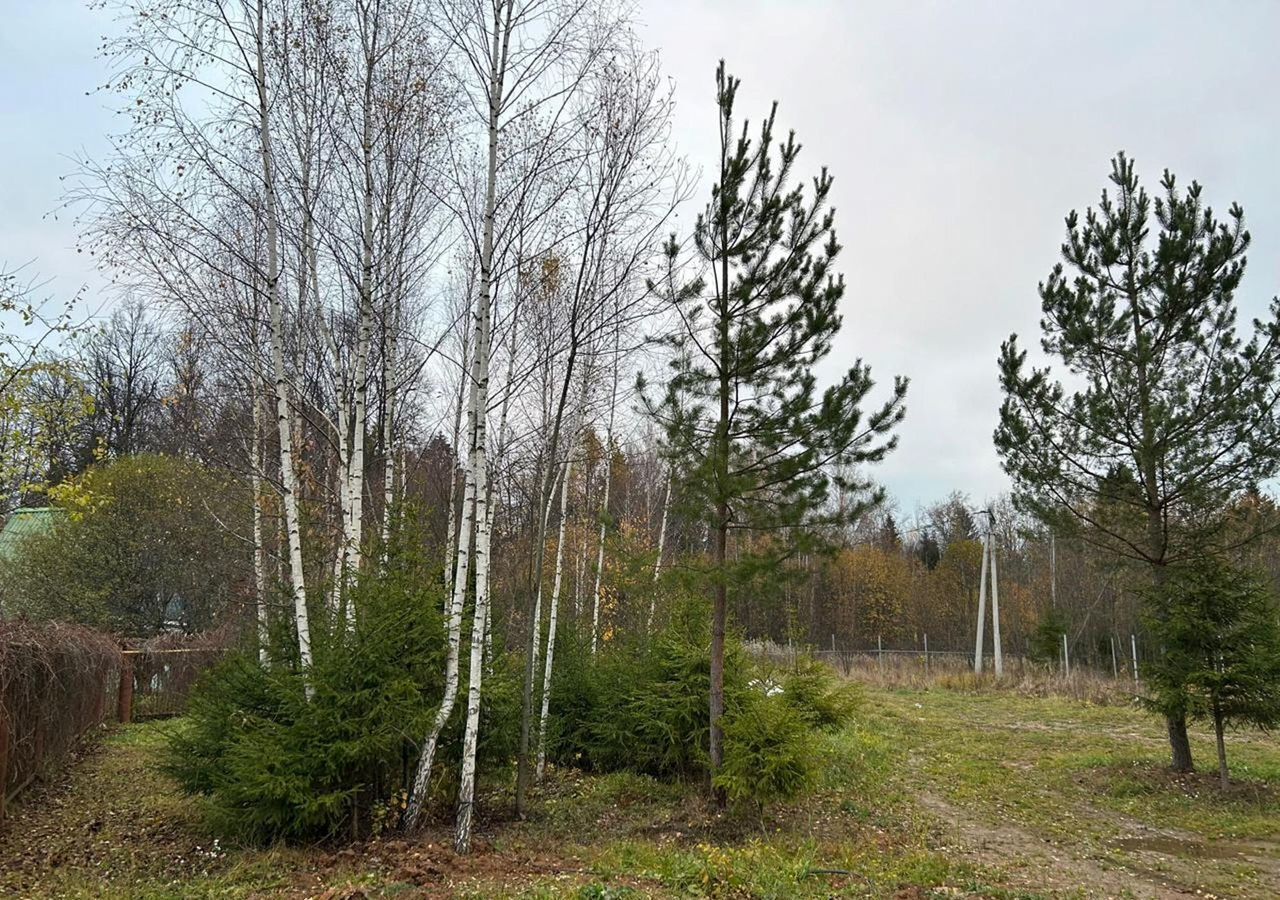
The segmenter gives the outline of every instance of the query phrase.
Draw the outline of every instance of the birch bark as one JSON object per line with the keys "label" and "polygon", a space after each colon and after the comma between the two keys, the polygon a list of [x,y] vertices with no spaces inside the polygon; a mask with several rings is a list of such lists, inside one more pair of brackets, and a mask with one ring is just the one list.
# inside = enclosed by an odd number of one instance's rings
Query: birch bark
{"label": "birch bark", "polygon": [[585,369],[582,392],[577,412],[568,433],[570,450],[562,467],[557,547],[552,592],[549,602],[548,631],[544,653],[544,668],[536,756],[535,777],[540,783],[545,771],[546,743],[546,727],[548,721],[558,619],[559,602],[562,588],[567,519],[567,505],[572,475],[574,455],[579,442],[590,379],[591,367],[588,363]]}
{"label": "birch bark", "polygon": [[[472,527],[478,522],[477,548],[487,552],[477,556],[477,600],[482,592],[487,606],[488,547],[480,548],[480,538],[487,540],[487,455],[485,430],[489,373],[492,288],[500,110],[513,2],[506,3],[506,27],[494,27],[488,90],[489,103],[487,168],[480,267],[480,292],[475,317],[475,344],[472,361],[472,388],[467,420],[471,446],[458,547],[457,572],[449,618],[449,648],[446,666],[446,694],[422,754],[407,812],[407,825],[415,828],[420,818],[437,743],[455,702],[458,685],[460,628],[467,583],[467,564]],[[480,641],[472,640],[472,666],[478,652],[483,656],[483,634]],[[474,689],[478,718],[479,682],[469,685],[468,706]],[[477,609],[474,620],[482,630],[487,622],[487,616]],[[471,753],[471,790],[474,784],[474,747]],[[502,7],[494,7],[495,26],[499,25]],[[468,842],[471,801],[466,804]]]}
{"label": "birch bark", "polygon": [[267,610],[267,587],[263,524],[262,495],[262,409],[259,399],[256,380],[250,380],[250,400],[252,408],[252,427],[250,468],[253,499],[252,518],[258,649],[259,663],[264,666],[268,664],[268,646],[269,634]]}
{"label": "birch bark", "polygon": [[619,371],[619,357],[618,348],[615,343],[612,384],[610,397],[609,412],[604,451],[605,465],[605,477],[601,507],[594,589],[593,595],[592,625],[590,646],[592,655],[596,654],[599,628],[602,582],[604,564],[613,464],[612,449]]}
{"label": "birch bark", "polygon": [[271,133],[270,109],[265,68],[266,36],[264,3],[260,0],[256,6],[256,86],[258,105],[259,152],[263,178],[264,210],[268,246],[267,293],[271,324],[271,347],[277,422],[279,435],[282,491],[289,550],[290,572],[294,606],[294,617],[302,669],[310,669],[312,658],[297,493],[297,476],[293,459],[294,453],[287,379],[284,361],[284,314],[279,289],[280,274],[276,184]]}

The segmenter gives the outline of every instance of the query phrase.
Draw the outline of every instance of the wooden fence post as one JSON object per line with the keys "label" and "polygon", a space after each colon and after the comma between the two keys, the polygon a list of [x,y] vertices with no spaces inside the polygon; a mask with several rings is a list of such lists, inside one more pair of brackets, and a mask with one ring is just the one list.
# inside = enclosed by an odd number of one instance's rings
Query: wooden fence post
{"label": "wooden fence post", "polygon": [[0,705],[0,821],[4,820],[6,809],[6,801],[8,790],[9,754],[10,742],[10,730],[8,718],[2,702]]}
{"label": "wooden fence post", "polygon": [[127,650],[122,653],[118,698],[118,718],[120,722],[126,724],[132,722],[132,713],[134,686],[133,654]]}

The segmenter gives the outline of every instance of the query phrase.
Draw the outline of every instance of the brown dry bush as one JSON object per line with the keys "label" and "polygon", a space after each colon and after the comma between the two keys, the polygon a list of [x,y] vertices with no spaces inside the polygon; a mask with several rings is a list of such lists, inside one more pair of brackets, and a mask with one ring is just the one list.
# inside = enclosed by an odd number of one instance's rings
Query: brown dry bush
{"label": "brown dry bush", "polygon": [[11,798],[43,771],[46,765],[64,755],[86,731],[101,723],[112,709],[111,701],[117,689],[123,654],[112,638],[81,626],[57,624],[34,625],[22,622],[0,622],[0,751],[0,778],[0,795]]}

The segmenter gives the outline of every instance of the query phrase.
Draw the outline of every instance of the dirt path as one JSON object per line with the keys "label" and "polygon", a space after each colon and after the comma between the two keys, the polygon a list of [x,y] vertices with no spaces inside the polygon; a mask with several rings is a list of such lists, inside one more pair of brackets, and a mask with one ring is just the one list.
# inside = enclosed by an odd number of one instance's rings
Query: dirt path
{"label": "dirt path", "polygon": [[1167,882],[1156,872],[1114,867],[1047,840],[1013,824],[995,825],[977,822],[971,814],[933,794],[923,793],[917,796],[918,805],[939,820],[941,835],[948,847],[976,864],[1001,870],[1006,876],[1010,885],[1056,896],[1127,897],[1157,900],[1203,895],[1199,890]]}
{"label": "dirt path", "polygon": [[[939,836],[950,850],[979,865],[1001,869],[1010,885],[1054,896],[1102,898],[1125,897],[1159,900],[1189,897],[1222,897],[1263,898],[1280,897],[1280,844],[1262,840],[1243,841],[1215,840],[1172,828],[1157,828],[1131,817],[1084,802],[1074,803],[1071,813],[1080,826],[1073,841],[1061,841],[1011,819],[993,823],[988,815],[953,803],[926,787],[914,797],[917,806],[939,821]],[[919,785],[929,784],[914,753],[908,763]],[[1232,870],[1241,875],[1226,891],[1221,886]]]}

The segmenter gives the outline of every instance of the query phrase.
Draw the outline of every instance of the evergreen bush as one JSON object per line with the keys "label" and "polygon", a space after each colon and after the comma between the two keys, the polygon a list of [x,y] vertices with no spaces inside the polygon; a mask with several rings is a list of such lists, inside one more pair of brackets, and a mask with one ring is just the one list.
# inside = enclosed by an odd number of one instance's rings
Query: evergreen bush
{"label": "evergreen bush", "polygon": [[862,701],[862,695],[858,685],[839,679],[830,667],[809,656],[800,656],[793,668],[781,678],[783,704],[792,708],[801,719],[812,728],[823,730],[836,730],[850,722]]}
{"label": "evergreen bush", "polygon": [[753,805],[758,809],[768,802],[789,799],[803,792],[813,782],[817,749],[813,727],[783,693],[773,695],[751,692],[725,717],[725,761],[714,781],[732,803]]}
{"label": "evergreen bush", "polygon": [[[250,841],[321,840],[344,836],[359,837],[398,818],[418,753],[417,743],[426,732],[440,700],[446,647],[441,617],[442,597],[437,578],[424,577],[418,566],[393,563],[385,571],[363,578],[350,591],[356,617],[348,629],[321,628],[313,635],[314,665],[304,674],[291,662],[288,646],[273,646],[270,665],[260,665],[254,652],[236,655],[209,672],[194,691],[186,719],[171,739],[167,767],[187,793],[204,797],[214,826]],[[516,740],[519,704],[517,667],[507,657],[497,656],[485,681],[480,753],[485,771],[509,762]],[[463,716],[456,715],[441,744],[442,760],[459,759]],[[280,629],[280,639],[288,641],[288,629]],[[457,767],[441,765],[442,773]]]}
{"label": "evergreen bush", "polygon": [[[548,752],[552,761],[596,772],[628,771],[662,778],[695,779],[708,776],[710,716],[707,699],[710,681],[710,629],[705,603],[685,601],[674,605],[669,622],[647,638],[615,642],[593,656],[581,643],[567,636],[556,651],[560,661],[553,693]],[[830,670],[813,660],[801,659],[793,670],[773,678],[751,661],[739,640],[730,637],[726,645],[726,764],[716,781],[734,801],[758,804],[796,795],[810,782],[817,730],[836,728],[850,721],[858,702],[856,687],[841,684]]]}

